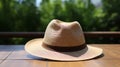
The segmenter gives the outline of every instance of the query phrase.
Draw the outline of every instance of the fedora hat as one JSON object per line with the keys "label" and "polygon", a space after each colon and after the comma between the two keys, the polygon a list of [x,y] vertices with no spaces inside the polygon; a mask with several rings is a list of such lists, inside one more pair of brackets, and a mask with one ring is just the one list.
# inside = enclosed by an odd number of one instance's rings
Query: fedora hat
{"label": "fedora hat", "polygon": [[44,38],[39,38],[33,39],[29,41],[25,44],[25,50],[32,55],[35,56],[47,59],[62,61],[70,61],[85,60],[94,58],[100,55],[101,55],[103,50],[101,48],[90,46],[92,45],[87,45],[85,41],[84,35],[81,27],[79,23],[79,22],[76,21],[72,22],[65,22],[55,19],[53,19],[48,25],[45,32]]}

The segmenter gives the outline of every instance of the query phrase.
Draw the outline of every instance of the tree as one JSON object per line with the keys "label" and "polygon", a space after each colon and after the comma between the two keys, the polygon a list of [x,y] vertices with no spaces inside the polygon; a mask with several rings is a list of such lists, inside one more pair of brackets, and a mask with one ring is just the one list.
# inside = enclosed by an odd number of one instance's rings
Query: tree
{"label": "tree", "polygon": [[110,31],[119,31],[120,29],[120,22],[119,24],[120,20],[119,21],[120,17],[120,11],[119,7],[120,5],[120,1],[116,0],[108,1],[110,0],[102,0],[104,8],[105,9],[103,9],[106,14],[106,16],[104,18],[104,22],[108,22],[106,28],[106,29]]}

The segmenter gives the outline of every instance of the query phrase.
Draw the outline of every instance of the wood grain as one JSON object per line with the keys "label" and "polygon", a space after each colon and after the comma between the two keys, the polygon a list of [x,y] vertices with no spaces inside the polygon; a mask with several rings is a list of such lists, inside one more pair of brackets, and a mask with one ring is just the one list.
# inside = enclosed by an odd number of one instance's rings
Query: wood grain
{"label": "wood grain", "polygon": [[[96,58],[89,60],[84,61],[68,62],[53,61],[49,60],[45,60],[41,58],[35,57],[27,53],[24,49],[24,45],[10,46],[0,46],[0,55],[1,56],[0,59],[1,59],[0,62],[0,67],[120,67],[120,44],[87,44],[95,47],[97,47],[101,48],[105,51],[103,51],[103,55],[100,56]],[[3,54],[2,56],[1,54]]]}
{"label": "wood grain", "polygon": [[120,65],[120,60],[100,60],[102,61],[94,60],[88,60],[90,61],[86,61],[72,62],[49,62],[48,65],[50,67],[119,67]]}
{"label": "wood grain", "polygon": [[43,58],[33,56],[27,53],[24,49],[24,45],[20,45],[12,47],[14,48],[14,51],[10,54],[12,55],[8,55],[10,56],[6,59],[15,59],[13,60],[18,59],[41,59]]}
{"label": "wood grain", "polygon": [[1,67],[46,67],[46,63],[47,64],[45,61],[33,60],[5,60],[0,66]]}
{"label": "wood grain", "polygon": [[51,67],[100,67],[99,64],[95,63],[97,62],[91,61],[81,61],[77,62],[52,62],[48,63],[48,66]]}
{"label": "wood grain", "polygon": [[105,60],[106,59],[113,60],[114,59],[118,60],[119,59],[120,61],[120,55],[119,57],[120,53],[120,44],[100,44],[94,45],[96,44],[91,44],[91,46],[93,46],[97,47],[102,48],[104,53],[104,57],[100,58],[101,59]]}
{"label": "wood grain", "polygon": [[0,45],[0,59],[6,59],[8,56],[8,54],[9,56],[14,49],[13,46],[7,45]]}
{"label": "wood grain", "polygon": [[0,60],[0,64],[1,64],[3,60]]}

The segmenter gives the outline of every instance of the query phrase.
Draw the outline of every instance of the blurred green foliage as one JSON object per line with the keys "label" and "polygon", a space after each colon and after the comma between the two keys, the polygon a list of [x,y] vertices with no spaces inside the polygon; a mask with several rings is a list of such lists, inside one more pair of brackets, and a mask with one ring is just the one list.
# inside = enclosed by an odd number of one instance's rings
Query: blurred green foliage
{"label": "blurred green foliage", "polygon": [[[42,0],[39,6],[36,6],[36,0],[0,0],[0,32],[28,32],[33,31],[38,32],[45,31],[45,27],[46,28],[48,23],[53,19],[58,19],[64,21],[78,21],[81,25],[84,31],[119,31],[120,29],[120,25],[119,21],[120,17],[120,11],[119,7],[120,5],[120,1],[118,0],[101,0],[101,5],[96,6],[90,1],[92,0]],[[18,44],[25,43],[26,41],[26,39],[22,38],[11,38],[6,40],[6,38],[1,38],[0,41],[0,43],[7,43]],[[94,40],[88,40],[89,43],[101,43],[101,40],[99,40],[103,38],[99,38],[98,41],[98,42]],[[112,40],[112,43],[116,43],[116,39],[114,42],[112,37],[109,42],[108,38],[106,41],[111,43]],[[104,38],[103,42],[105,40]]]}

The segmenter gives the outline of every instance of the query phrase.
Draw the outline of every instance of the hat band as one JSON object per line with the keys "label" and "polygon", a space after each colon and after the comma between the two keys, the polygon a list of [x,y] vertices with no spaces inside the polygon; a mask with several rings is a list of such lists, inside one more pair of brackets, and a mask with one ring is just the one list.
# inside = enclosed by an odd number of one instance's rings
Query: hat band
{"label": "hat band", "polygon": [[53,46],[43,43],[43,46],[48,49],[57,51],[62,52],[69,52],[78,51],[84,49],[86,46],[87,48],[86,43],[83,44],[79,46],[69,47],[63,47],[57,46]]}

